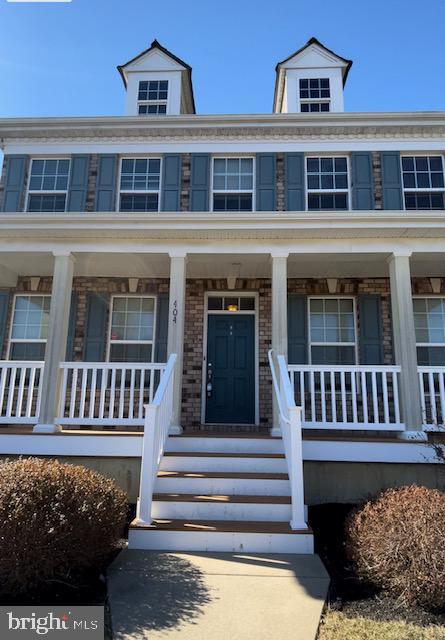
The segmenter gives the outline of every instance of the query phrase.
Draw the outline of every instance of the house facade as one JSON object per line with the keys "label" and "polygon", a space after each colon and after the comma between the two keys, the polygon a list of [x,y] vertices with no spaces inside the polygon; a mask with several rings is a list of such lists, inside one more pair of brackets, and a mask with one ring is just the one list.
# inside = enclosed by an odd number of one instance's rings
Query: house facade
{"label": "house facade", "polygon": [[[1,119],[0,136],[4,159],[0,191],[0,371],[0,453],[5,456],[33,454],[78,460],[112,475],[143,505],[132,543],[160,548],[241,548],[286,550],[310,550],[311,544],[303,505],[322,501],[355,500],[385,486],[416,481],[440,487],[437,456],[430,442],[438,442],[445,409],[445,113],[347,113],[342,95],[352,63],[313,39],[277,66],[272,115],[196,115],[191,68],[157,42],[119,69],[126,92],[125,115],[117,117]],[[217,533],[243,542],[212,544],[201,530],[190,543],[186,522],[219,523]],[[296,547],[277,524],[290,521],[301,536]],[[227,509],[217,511],[220,495],[226,496]],[[212,496],[203,507],[197,493]],[[227,523],[245,521],[238,530]],[[173,501],[173,493],[189,497]]]}

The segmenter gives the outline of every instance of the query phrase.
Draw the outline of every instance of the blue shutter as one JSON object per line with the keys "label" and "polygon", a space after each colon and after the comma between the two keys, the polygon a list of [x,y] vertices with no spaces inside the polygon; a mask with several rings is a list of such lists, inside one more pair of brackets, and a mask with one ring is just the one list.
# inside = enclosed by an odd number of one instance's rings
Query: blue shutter
{"label": "blue shutter", "polygon": [[285,207],[286,211],[304,211],[306,208],[305,196],[304,153],[284,153],[285,165]]}
{"label": "blue shutter", "polygon": [[360,295],[358,299],[359,305],[359,338],[360,364],[367,365],[379,365],[383,364],[383,335],[381,311],[381,300],[379,295]]}
{"label": "blue shutter", "polygon": [[163,167],[161,201],[161,210],[166,211],[175,212],[180,210],[181,173],[181,155],[175,155],[165,155],[163,158]]}
{"label": "blue shutter", "polygon": [[374,209],[374,184],[373,173],[372,154],[369,152],[352,152],[352,208],[355,210],[370,210]]}
{"label": "blue shutter", "polygon": [[256,155],[256,200],[255,209],[258,211],[276,211],[276,154],[272,153],[261,153]]}
{"label": "blue shutter", "polygon": [[71,298],[68,331],[67,342],[66,355],[65,357],[66,361],[73,361],[75,356],[74,351],[75,327],[76,329],[77,310],[78,298],[77,294],[73,291]]}
{"label": "blue shutter", "polygon": [[289,364],[306,364],[308,357],[307,315],[307,298],[305,295],[293,294],[288,294],[288,360]]}
{"label": "blue shutter", "polygon": [[75,155],[71,157],[70,179],[68,191],[67,206],[67,211],[85,212],[88,188],[89,170],[90,157],[87,155]]}
{"label": "blue shutter", "polygon": [[0,358],[2,358],[5,344],[4,345],[6,335],[7,323],[7,319],[8,315],[10,294],[9,291],[0,291]]}
{"label": "blue shutter", "polygon": [[101,362],[105,360],[105,352],[107,332],[108,298],[97,294],[89,294],[87,300],[86,319],[86,323],[84,343],[84,362]]}
{"label": "blue shutter", "polygon": [[116,155],[99,155],[98,162],[98,168],[96,188],[95,209],[97,211],[115,211],[116,207],[116,181],[117,163],[118,159]]}
{"label": "blue shutter", "polygon": [[381,152],[381,159],[382,187],[383,209],[388,210],[403,210],[403,200],[402,181],[400,157],[400,152]]}
{"label": "blue shutter", "polygon": [[4,189],[3,212],[17,212],[21,210],[22,196],[25,190],[25,185],[26,169],[28,160],[28,156],[16,155],[5,156],[6,168],[6,173]]}
{"label": "blue shutter", "polygon": [[160,294],[157,299],[156,333],[154,358],[156,362],[167,362],[167,357],[168,326],[169,306],[169,294]]}
{"label": "blue shutter", "polygon": [[191,157],[190,194],[190,211],[209,211],[210,171],[210,154],[192,154]]}

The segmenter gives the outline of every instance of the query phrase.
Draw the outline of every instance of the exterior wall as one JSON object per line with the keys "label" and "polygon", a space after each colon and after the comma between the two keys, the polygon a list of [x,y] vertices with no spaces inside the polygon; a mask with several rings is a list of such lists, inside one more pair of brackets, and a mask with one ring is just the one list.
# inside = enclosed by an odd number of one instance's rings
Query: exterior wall
{"label": "exterior wall", "polygon": [[94,208],[97,177],[98,161],[98,154],[94,154],[90,156],[87,196],[86,203],[86,212],[93,212],[95,207]]}
{"label": "exterior wall", "polygon": [[[445,490],[445,470],[442,465],[420,464],[331,462],[330,462],[312,461],[304,463],[305,503],[311,505],[326,503],[357,503],[386,488],[415,484]],[[127,494],[130,503],[136,503],[139,493],[140,469],[140,459],[118,457],[108,458],[78,457],[66,457],[60,456],[58,461],[72,464],[85,466],[113,479]],[[19,456],[1,456],[0,461],[15,459]]]}

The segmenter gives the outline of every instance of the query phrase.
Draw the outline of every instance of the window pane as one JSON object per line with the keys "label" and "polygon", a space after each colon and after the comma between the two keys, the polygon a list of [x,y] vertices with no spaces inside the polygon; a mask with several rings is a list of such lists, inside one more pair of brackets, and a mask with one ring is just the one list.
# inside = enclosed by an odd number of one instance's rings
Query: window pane
{"label": "window pane", "polygon": [[143,212],[158,211],[158,194],[133,195],[121,194],[120,211],[125,212]]}
{"label": "window pane", "polygon": [[240,309],[246,311],[251,311],[255,310],[255,298],[251,297],[241,297],[240,300]]}
{"label": "window pane", "polygon": [[209,297],[208,300],[208,309],[211,310],[222,310],[223,301],[223,297]]}

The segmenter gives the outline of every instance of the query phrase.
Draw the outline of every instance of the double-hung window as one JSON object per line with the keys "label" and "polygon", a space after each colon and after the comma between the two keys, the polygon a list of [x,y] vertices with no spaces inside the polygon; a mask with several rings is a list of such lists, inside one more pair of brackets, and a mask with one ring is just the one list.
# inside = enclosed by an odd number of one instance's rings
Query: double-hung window
{"label": "double-hung window", "polygon": [[120,193],[120,211],[125,212],[140,212],[159,211],[161,162],[161,158],[123,158],[121,162]]}
{"label": "double-hung window", "polygon": [[213,211],[240,212],[247,212],[253,210],[253,193],[254,175],[253,158],[213,158]]}
{"label": "double-hung window", "polygon": [[51,295],[15,295],[10,337],[9,358],[13,360],[18,360],[39,361],[44,359],[48,328]]}
{"label": "double-hung window", "polygon": [[321,298],[315,297],[309,299],[309,356],[311,364],[328,365],[343,365],[356,364],[356,336],[354,298]]}
{"label": "double-hung window", "polygon": [[403,156],[401,160],[402,162],[402,170],[405,206],[405,210],[433,210],[445,208],[445,198],[444,175],[443,158],[439,155],[429,156]]}
{"label": "double-hung window", "polygon": [[109,342],[109,361],[114,362],[139,362],[148,363],[153,361],[154,349],[156,298],[152,296],[113,296],[112,303]]}
{"label": "double-hung window", "polygon": [[418,364],[421,366],[445,366],[445,298],[438,297],[426,298],[413,298],[414,319],[416,336]]}
{"label": "double-hung window", "polygon": [[148,81],[139,81],[138,98],[138,113],[141,115],[165,115],[167,112],[168,90],[168,81],[164,80],[152,80]]}
{"label": "double-hung window", "polygon": [[306,164],[307,196],[308,210],[345,210],[349,209],[349,195],[348,162],[347,157],[306,157]]}
{"label": "double-hung window", "polygon": [[300,79],[299,84],[300,111],[304,113],[325,112],[330,112],[330,87],[329,78],[313,78],[311,79]]}
{"label": "double-hung window", "polygon": [[33,159],[31,163],[30,178],[29,178],[27,210],[30,212],[64,212],[66,209],[66,205],[70,166],[70,159]]}

